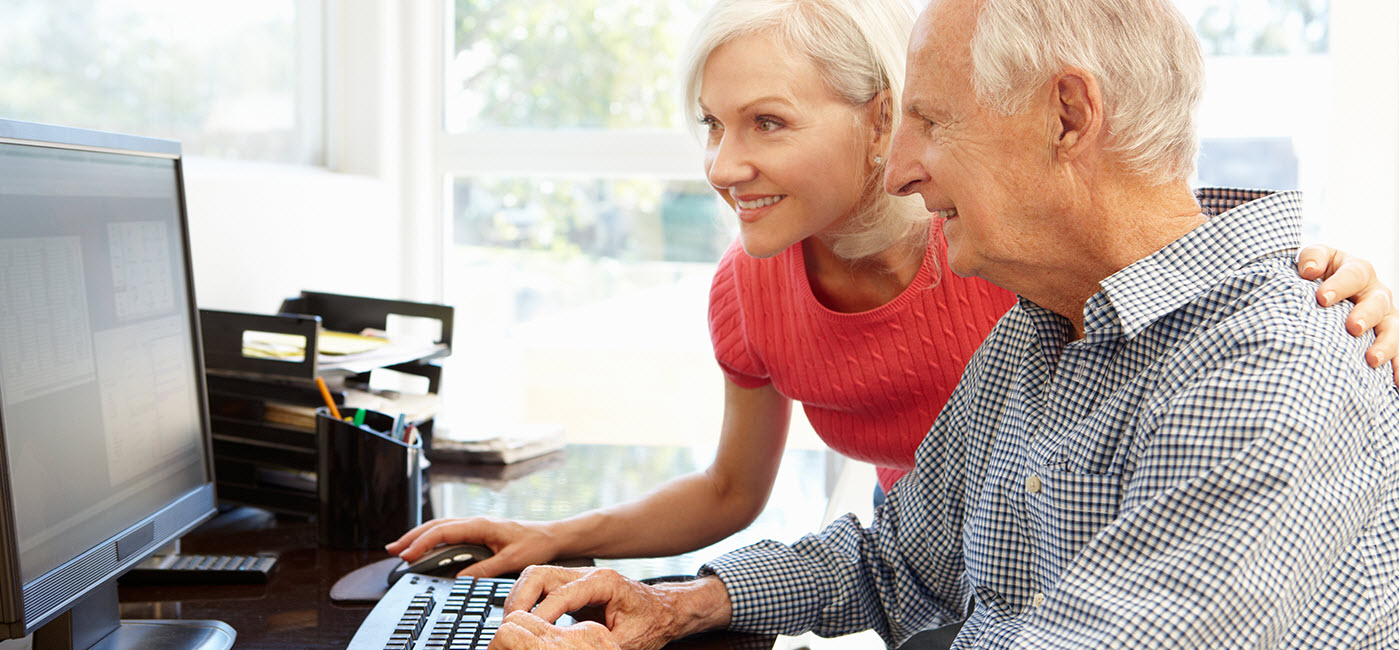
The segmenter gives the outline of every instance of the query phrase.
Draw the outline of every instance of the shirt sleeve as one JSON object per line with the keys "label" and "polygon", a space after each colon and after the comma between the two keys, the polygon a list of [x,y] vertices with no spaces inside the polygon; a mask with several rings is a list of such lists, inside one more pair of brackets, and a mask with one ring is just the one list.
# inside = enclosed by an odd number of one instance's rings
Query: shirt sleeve
{"label": "shirt sleeve", "polygon": [[[1316,647],[1318,634],[1341,647],[1372,647],[1346,636],[1393,618],[1400,599],[1400,551],[1393,531],[1400,529],[1397,465],[1397,400],[1386,373],[1361,366],[1366,339],[1341,338],[1343,310],[1332,310],[1321,322],[1260,333],[1268,322],[1207,335],[1231,337],[1230,355],[1195,355],[1188,347],[1162,368],[1161,382],[1174,385],[1137,420],[1118,517],[1096,535],[1046,592],[1044,605],[1030,611],[1016,641],[1016,648],[1103,647],[1198,648],[1209,647]],[[1347,611],[1358,602],[1373,604],[1368,611]]]}
{"label": "shirt sleeve", "polygon": [[852,515],[843,516],[819,533],[808,535],[790,546],[768,541],[740,549],[706,564],[700,573],[720,576],[730,594],[732,609],[731,630],[763,634],[799,634],[811,630],[823,636],[838,636],[874,628],[891,647],[924,629],[965,619],[971,595],[964,574],[961,539],[965,502],[963,473],[944,469],[963,466],[971,438],[965,434],[966,395],[977,393],[978,359],[975,355],[963,380],[916,453],[915,469],[894,486],[867,529]]}
{"label": "shirt sleeve", "polygon": [[737,241],[724,254],[714,276],[710,293],[709,316],[709,326],[715,357],[727,379],[744,388],[757,388],[771,383],[768,372],[761,360],[751,351],[747,334],[742,290],[737,257],[745,254]]}

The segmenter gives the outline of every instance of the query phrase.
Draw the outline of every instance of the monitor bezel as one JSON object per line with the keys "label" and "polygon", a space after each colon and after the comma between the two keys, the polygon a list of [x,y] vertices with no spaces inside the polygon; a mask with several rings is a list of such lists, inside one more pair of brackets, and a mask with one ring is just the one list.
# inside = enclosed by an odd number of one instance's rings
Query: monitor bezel
{"label": "monitor bezel", "polygon": [[[195,291],[182,150],[179,141],[0,118],[0,145],[18,145],[171,159],[175,174],[178,216],[184,271],[196,388],[199,402],[198,415],[204,447],[203,461],[208,482],[195,488],[141,520],[28,583],[22,583],[16,544],[14,493],[9,488],[0,500],[0,638],[22,638],[63,614],[69,608],[165,546],[173,542],[217,513],[212,442],[198,307]],[[11,475],[5,443],[4,422],[0,420],[0,486],[9,486]]]}

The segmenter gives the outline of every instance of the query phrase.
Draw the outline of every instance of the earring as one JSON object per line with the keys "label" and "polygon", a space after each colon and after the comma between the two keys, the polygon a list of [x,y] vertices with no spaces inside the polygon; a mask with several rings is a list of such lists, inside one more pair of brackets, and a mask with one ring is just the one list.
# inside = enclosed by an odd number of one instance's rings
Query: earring
{"label": "earring", "polygon": [[874,165],[880,165],[884,163],[884,157],[877,155],[873,159]]}

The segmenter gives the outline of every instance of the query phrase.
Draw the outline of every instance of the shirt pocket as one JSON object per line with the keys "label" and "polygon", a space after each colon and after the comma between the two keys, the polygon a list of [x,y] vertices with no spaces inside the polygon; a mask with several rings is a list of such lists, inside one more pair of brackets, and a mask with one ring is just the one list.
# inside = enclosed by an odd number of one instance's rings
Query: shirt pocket
{"label": "shirt pocket", "polygon": [[1039,468],[1027,477],[1026,511],[1031,535],[1042,561],[1050,564],[1044,568],[1056,575],[1075,557],[1098,532],[1110,524],[1118,515],[1122,498],[1122,476],[1116,473],[1099,474],[1068,471],[1051,466]]}

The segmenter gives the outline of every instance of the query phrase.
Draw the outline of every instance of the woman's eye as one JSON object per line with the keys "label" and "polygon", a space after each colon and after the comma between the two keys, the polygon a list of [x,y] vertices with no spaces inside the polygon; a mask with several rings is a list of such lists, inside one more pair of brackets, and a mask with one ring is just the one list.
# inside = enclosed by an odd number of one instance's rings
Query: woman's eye
{"label": "woman's eye", "polygon": [[721,128],[719,122],[711,116],[704,116],[698,119],[700,125],[709,131],[715,131]]}
{"label": "woman's eye", "polygon": [[756,119],[757,126],[760,131],[771,131],[781,127],[782,125],[780,122],[772,118],[766,117],[761,117]]}

